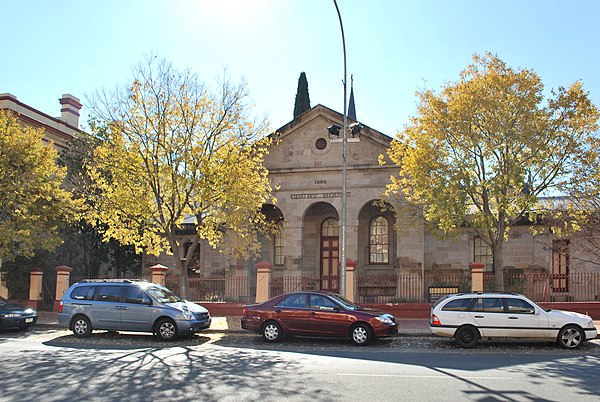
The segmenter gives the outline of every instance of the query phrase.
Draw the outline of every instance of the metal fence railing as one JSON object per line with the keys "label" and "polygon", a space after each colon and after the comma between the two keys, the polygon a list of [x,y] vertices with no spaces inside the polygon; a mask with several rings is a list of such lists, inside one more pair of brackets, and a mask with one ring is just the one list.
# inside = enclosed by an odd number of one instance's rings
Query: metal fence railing
{"label": "metal fence railing", "polygon": [[[100,275],[92,275],[82,274],[76,273],[78,274],[70,274],[69,281],[70,285],[78,282],[84,280],[99,280],[106,279],[113,280],[116,278],[112,278],[105,275],[104,276]],[[149,276],[148,278],[143,278],[139,275],[129,275],[125,278],[120,279],[133,279],[137,280],[142,279],[150,280]]]}
{"label": "metal fence railing", "polygon": [[[256,295],[256,283],[249,283],[247,276],[216,276],[204,277],[200,275],[190,275],[188,278],[188,294],[187,299],[199,302],[226,302],[245,303],[254,302]],[[166,286],[176,293],[179,293],[180,286],[179,281],[179,277],[175,276],[167,275]]]}
{"label": "metal fence railing", "polygon": [[[469,272],[449,274],[427,273],[423,275],[415,274],[389,274],[373,275],[369,273],[356,272],[354,287],[355,300],[360,303],[431,303],[447,293],[471,292],[471,276]],[[587,302],[600,301],[600,272],[595,273],[545,274],[526,274],[504,273],[504,291],[520,293],[537,302]],[[206,277],[199,275],[189,275],[188,280],[188,299],[200,302],[220,302],[253,303],[256,298],[256,278],[242,275],[236,276],[223,275]],[[272,275],[269,292],[272,297],[289,292],[303,290],[322,290],[339,291],[338,276],[323,277],[317,274],[303,274],[301,275]],[[166,275],[166,286],[179,294],[179,279],[177,275]],[[484,291],[493,291],[495,287],[495,276],[490,273],[484,273]],[[103,279],[82,275],[70,275],[70,284],[85,279]]]}
{"label": "metal fence railing", "polygon": [[[434,302],[443,294],[458,292],[470,292],[472,280],[470,274],[466,272],[451,274],[426,273],[422,275],[402,275],[396,274],[374,275],[364,275],[357,277],[356,293],[358,302],[390,303],[399,302]],[[600,273],[542,274],[524,274],[504,273],[504,291],[523,294],[533,300],[540,302],[591,302],[600,300]],[[495,291],[495,275],[491,273],[484,273],[484,291]]]}
{"label": "metal fence railing", "polygon": [[599,301],[600,297],[600,273],[571,273],[567,274],[507,274],[504,278],[504,285],[506,291],[524,294],[524,295],[537,302],[586,302]]}

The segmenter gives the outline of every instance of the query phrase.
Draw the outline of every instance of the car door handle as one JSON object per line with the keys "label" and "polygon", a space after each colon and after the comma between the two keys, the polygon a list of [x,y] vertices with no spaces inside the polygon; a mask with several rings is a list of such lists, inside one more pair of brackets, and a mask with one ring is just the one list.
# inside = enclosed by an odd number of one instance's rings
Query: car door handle
{"label": "car door handle", "polygon": [[278,309],[274,311],[277,313],[281,313],[281,310]]}
{"label": "car door handle", "polygon": [[512,316],[507,317],[510,319],[518,319],[518,317]]}
{"label": "car door handle", "polygon": [[316,315],[317,313],[313,311],[312,313],[311,311],[311,315]]}
{"label": "car door handle", "polygon": [[477,315],[475,316],[473,317],[475,318],[486,318],[483,316]]}

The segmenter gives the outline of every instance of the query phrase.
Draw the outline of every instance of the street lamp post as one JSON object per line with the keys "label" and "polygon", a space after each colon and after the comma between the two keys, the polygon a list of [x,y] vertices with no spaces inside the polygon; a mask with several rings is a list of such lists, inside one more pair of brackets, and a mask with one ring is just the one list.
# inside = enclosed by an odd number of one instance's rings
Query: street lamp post
{"label": "street lamp post", "polygon": [[339,8],[336,0],[333,0],[338,15],[340,26],[342,39],[344,67],[343,86],[343,112],[342,143],[342,208],[341,215],[342,213],[341,247],[340,258],[341,260],[339,276],[339,292],[342,296],[346,296],[346,206],[347,202],[346,179],[347,162],[346,158],[347,136],[347,94],[346,85],[347,79],[346,56],[346,50],[344,32],[342,20]]}

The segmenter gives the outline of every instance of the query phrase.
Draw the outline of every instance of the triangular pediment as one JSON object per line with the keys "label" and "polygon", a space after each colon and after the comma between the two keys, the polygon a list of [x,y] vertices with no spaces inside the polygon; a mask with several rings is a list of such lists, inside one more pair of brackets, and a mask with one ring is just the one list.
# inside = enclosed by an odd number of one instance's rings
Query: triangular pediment
{"label": "triangular pediment", "polygon": [[[329,108],[319,104],[294,119],[277,130],[271,136],[273,143],[265,160],[265,164],[269,170],[278,169],[323,168],[341,166],[342,143],[329,136],[327,128],[333,124],[343,126],[343,115]],[[357,143],[350,140],[347,144],[347,162],[349,166],[374,166],[378,164],[378,158],[380,154],[385,154],[391,143],[392,138],[360,122],[363,126]],[[353,119],[348,119],[348,125],[354,123]]]}

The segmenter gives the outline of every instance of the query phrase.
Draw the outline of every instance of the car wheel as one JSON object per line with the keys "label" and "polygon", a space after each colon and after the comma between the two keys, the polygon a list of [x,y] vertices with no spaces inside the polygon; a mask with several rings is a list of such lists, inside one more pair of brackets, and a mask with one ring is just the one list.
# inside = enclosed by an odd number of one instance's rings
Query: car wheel
{"label": "car wheel", "polygon": [[265,323],[262,329],[262,336],[265,341],[270,342],[275,342],[279,341],[282,337],[282,333],[281,326],[277,322],[273,321],[268,321],[270,322]]}
{"label": "car wheel", "polygon": [[572,325],[562,328],[559,333],[557,340],[560,346],[567,349],[574,349],[579,347],[584,342],[585,338],[583,332],[579,327]]}
{"label": "car wheel", "polygon": [[351,333],[351,339],[353,343],[359,346],[367,345],[371,342],[373,338],[373,334],[371,329],[368,325],[364,324],[357,324],[352,328]]}
{"label": "car wheel", "polygon": [[167,318],[163,318],[158,321],[156,325],[156,333],[159,339],[163,341],[170,341],[176,339],[178,335],[178,331],[176,325],[172,320]]}
{"label": "car wheel", "polygon": [[461,347],[466,348],[473,348],[478,344],[480,337],[479,331],[475,328],[471,326],[465,326],[460,328],[459,328],[455,335],[455,340],[457,344]]}
{"label": "car wheel", "polygon": [[90,322],[88,318],[84,316],[76,316],[73,321],[72,330],[75,336],[83,338],[91,336],[92,331],[92,327]]}

